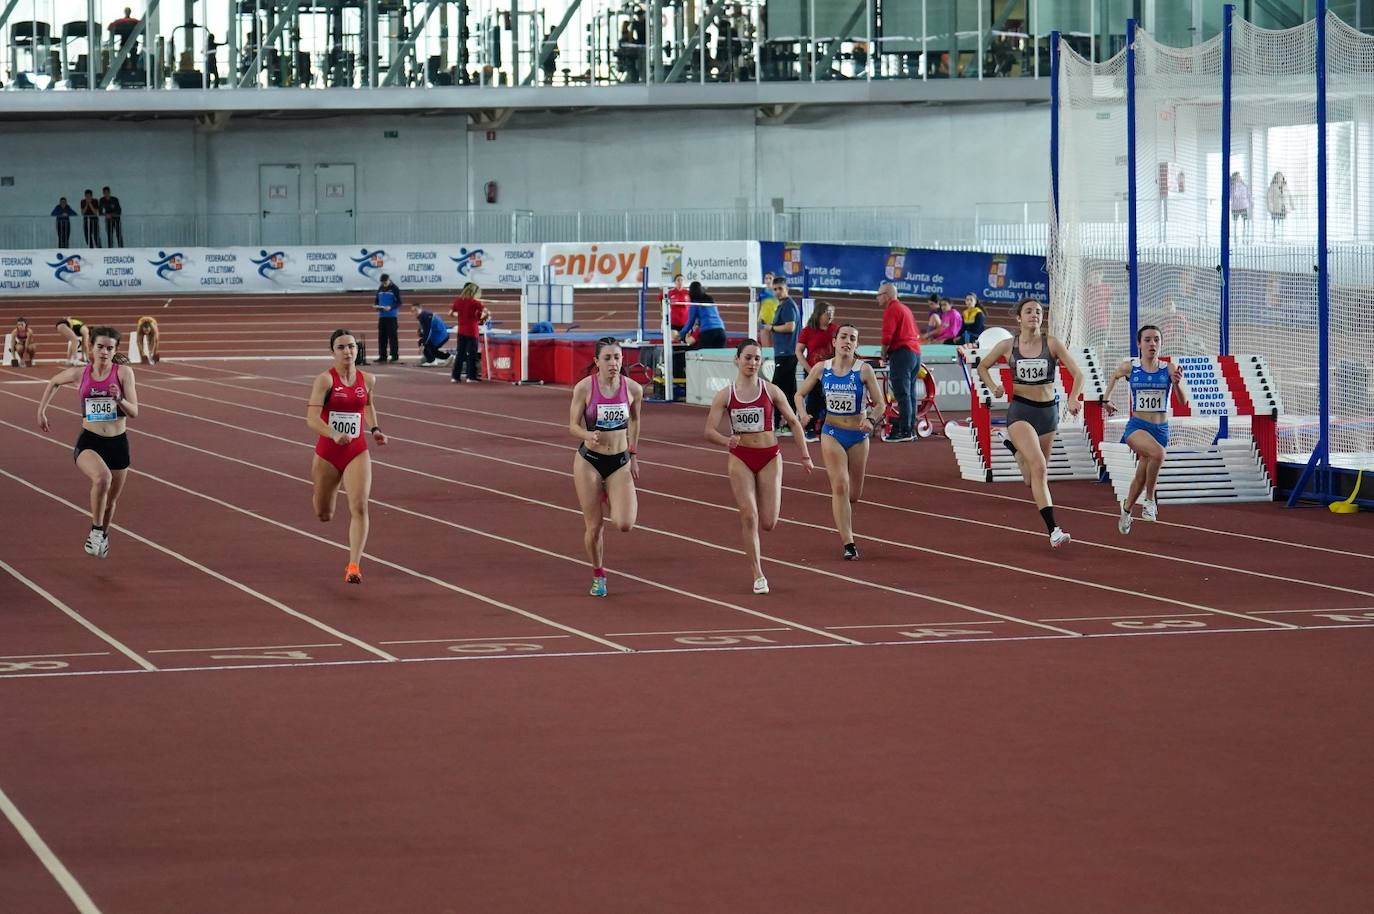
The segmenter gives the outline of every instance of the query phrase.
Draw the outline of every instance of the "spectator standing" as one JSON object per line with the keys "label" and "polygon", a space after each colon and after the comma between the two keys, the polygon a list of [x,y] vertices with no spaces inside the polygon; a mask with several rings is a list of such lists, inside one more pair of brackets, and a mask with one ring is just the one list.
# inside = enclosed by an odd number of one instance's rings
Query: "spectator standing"
{"label": "spectator standing", "polygon": [[[451,378],[453,383],[477,381],[478,344],[481,325],[490,319],[490,314],[480,299],[482,289],[475,283],[469,282],[462,289],[451,305],[451,313],[457,318],[457,350]],[[462,376],[465,370],[467,379]]]}
{"label": "spectator standing", "polygon": [[[814,366],[833,358],[835,354],[835,340],[840,328],[834,319],[835,309],[832,303],[818,302],[806,324],[798,336],[796,351],[799,362],[804,360],[808,374]],[[818,431],[825,415],[824,392],[818,383],[808,394],[805,401],[806,411],[812,417],[805,429],[807,440],[812,441],[820,439]]]}
{"label": "spectator standing", "polygon": [[[772,286],[777,303],[772,322],[769,326],[772,335],[775,367],[772,381],[786,397],[789,403],[794,402],[797,386],[796,372],[797,368],[796,346],[801,322],[799,306],[790,296],[786,279],[775,277]],[[777,426],[777,434],[790,434],[788,428]],[[775,413],[775,427],[780,418]]]}
{"label": "spectator standing", "polygon": [[771,346],[771,326],[777,307],[777,300],[772,289],[774,274],[769,272],[764,274],[764,284],[758,295],[758,324],[757,333],[761,346],[765,348]]}
{"label": "spectator standing", "polygon": [[206,86],[216,88],[220,87],[220,78],[218,73],[217,52],[219,45],[216,41],[213,33],[207,33],[206,44]]}
{"label": "spectator standing", "polygon": [[[1286,178],[1281,171],[1276,171],[1266,192],[1266,206],[1271,218],[1271,239],[1282,238],[1282,225],[1288,213],[1292,208],[1292,196],[1288,188]],[[1169,335],[1166,329],[1165,336]]]}
{"label": "spectator standing", "polygon": [[1102,269],[1095,269],[1090,272],[1085,294],[1085,312],[1087,328],[1086,344],[1102,355],[1106,355],[1106,347],[1111,337],[1111,330],[1114,295],[1112,287],[1106,283]]}
{"label": "spectator standing", "polygon": [[104,217],[106,229],[106,237],[107,247],[113,248],[125,246],[122,234],[122,210],[119,199],[111,194],[110,187],[102,187],[102,196],[98,202],[99,213]]}
{"label": "spectator standing", "polygon": [[545,36],[541,45],[541,56],[540,63],[546,85],[553,85],[557,68],[557,62],[560,54],[557,42],[553,38],[555,32],[551,29]]}
{"label": "spectator standing", "polygon": [[[111,22],[106,28],[110,33],[112,41],[117,38],[121,49],[130,42],[131,38],[139,23],[139,19],[132,17],[131,7],[124,7],[122,17]],[[131,51],[131,56],[137,54],[137,43]]]}
{"label": "spectator standing", "polygon": [[62,197],[52,211],[51,215],[55,218],[58,247],[64,248],[70,246],[71,219],[76,213],[70,206],[66,197]]}
{"label": "spectator standing", "polygon": [[86,246],[90,248],[101,248],[99,218],[100,212],[99,201],[95,198],[92,189],[87,189],[79,204],[83,223],[83,232]]}
{"label": "spectator standing", "polygon": [[691,299],[689,289],[685,287],[683,274],[675,274],[673,287],[665,291],[664,298],[669,308],[669,321],[670,327],[675,333],[681,332],[685,324],[690,308]]}
{"label": "spectator standing", "polygon": [[986,328],[986,313],[974,293],[968,293],[964,298],[965,306],[962,313],[963,321],[963,329],[959,340],[964,343],[976,343],[979,338]]}
{"label": "spectator standing", "polygon": [[898,405],[899,413],[898,421],[886,440],[894,443],[914,440],[913,430],[916,401],[915,388],[921,361],[921,349],[914,316],[909,308],[898,299],[895,285],[885,282],[878,291],[877,302],[883,309],[881,352],[889,367],[889,385]]}
{"label": "spectator standing", "polygon": [[1250,191],[1240,172],[1235,170],[1230,177],[1230,190],[1229,195],[1231,216],[1233,223],[1233,232],[1239,240],[1243,223],[1246,236],[1250,234],[1252,199]]}
{"label": "spectator standing", "polygon": [[378,364],[386,363],[388,350],[393,363],[399,363],[398,319],[402,302],[401,292],[390,279],[389,274],[383,273],[379,278],[379,287],[375,297],[374,306],[378,313]]}

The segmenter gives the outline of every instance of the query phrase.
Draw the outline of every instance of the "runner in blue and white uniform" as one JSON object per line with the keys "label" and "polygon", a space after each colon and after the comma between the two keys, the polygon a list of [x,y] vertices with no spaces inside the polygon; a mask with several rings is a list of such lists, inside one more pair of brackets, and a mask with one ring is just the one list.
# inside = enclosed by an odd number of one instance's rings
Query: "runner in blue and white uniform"
{"label": "runner in blue and white uniform", "polygon": [[859,558],[852,527],[852,505],[858,502],[862,494],[869,450],[869,439],[884,405],[883,395],[871,366],[857,358],[859,332],[852,324],[841,325],[835,340],[836,355],[833,359],[815,364],[794,397],[798,417],[804,427],[811,419],[805,408],[807,394],[819,383],[824,394],[826,415],[821,431],[822,450],[832,491],[832,509],[837,529],[844,547],[843,558],[850,561]]}
{"label": "runner in blue and white uniform", "polygon": [[1129,534],[1132,523],[1132,508],[1143,493],[1141,519],[1149,521],[1157,520],[1156,483],[1169,441],[1168,415],[1171,389],[1175,388],[1181,373],[1177,366],[1160,362],[1158,357],[1162,342],[1162,333],[1156,325],[1144,325],[1136,333],[1140,358],[1123,360],[1110,378],[1105,393],[1107,414],[1115,414],[1116,408],[1110,401],[1112,391],[1120,380],[1127,379],[1129,384],[1131,417],[1126,426],[1121,440],[1137,454],[1136,470],[1126,498],[1120,505],[1119,532]]}

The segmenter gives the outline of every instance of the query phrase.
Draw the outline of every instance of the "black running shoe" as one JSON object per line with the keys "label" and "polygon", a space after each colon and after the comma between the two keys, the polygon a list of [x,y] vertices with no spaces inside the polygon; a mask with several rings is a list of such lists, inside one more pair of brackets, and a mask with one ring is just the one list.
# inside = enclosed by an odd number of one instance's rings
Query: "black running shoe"
{"label": "black running shoe", "polygon": [[853,561],[859,559],[857,547],[854,543],[849,543],[844,546],[843,558],[848,561]]}

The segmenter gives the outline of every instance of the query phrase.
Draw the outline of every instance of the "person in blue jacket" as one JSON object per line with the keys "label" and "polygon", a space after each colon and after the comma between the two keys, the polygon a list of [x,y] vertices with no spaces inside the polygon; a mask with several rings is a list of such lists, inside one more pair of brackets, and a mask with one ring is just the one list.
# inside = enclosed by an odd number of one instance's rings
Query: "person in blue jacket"
{"label": "person in blue jacket", "polygon": [[402,303],[400,291],[391,280],[388,274],[383,273],[379,278],[380,282],[374,305],[378,313],[378,355],[376,362],[380,364],[387,361],[388,355],[393,363],[399,362],[399,349],[398,320]]}
{"label": "person in blue jacket", "polygon": [[[689,299],[691,303],[687,317],[677,336],[680,341],[687,342],[690,349],[717,349],[726,347],[726,339],[725,326],[717,308],[713,297],[705,291],[701,283],[694,281],[689,286]],[[688,340],[694,329],[698,330],[694,339]]]}
{"label": "person in blue jacket", "polygon": [[418,340],[423,351],[423,358],[419,367],[429,367],[446,364],[452,356],[442,348],[449,340],[450,334],[443,318],[423,308],[418,303],[412,305],[411,309],[419,324]]}

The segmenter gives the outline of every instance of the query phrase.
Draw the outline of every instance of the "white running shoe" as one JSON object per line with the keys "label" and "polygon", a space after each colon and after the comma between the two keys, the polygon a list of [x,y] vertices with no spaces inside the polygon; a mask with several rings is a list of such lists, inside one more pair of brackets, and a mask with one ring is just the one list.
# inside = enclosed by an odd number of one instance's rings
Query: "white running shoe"
{"label": "white running shoe", "polygon": [[1060,527],[1056,527],[1049,535],[1050,547],[1055,548],[1067,544],[1071,541],[1071,536]]}
{"label": "white running shoe", "polygon": [[109,535],[108,531],[102,533],[100,546],[98,551],[96,557],[103,559],[108,557],[110,545]]}
{"label": "white running shoe", "polygon": [[760,576],[753,581],[753,594],[769,594],[769,586],[766,577]]}
{"label": "white running shoe", "polygon": [[1158,520],[1158,509],[1157,502],[1153,499],[1146,499],[1141,502],[1142,510],[1142,520],[1152,522]]}
{"label": "white running shoe", "polygon": [[1120,505],[1121,513],[1119,517],[1118,526],[1119,532],[1123,534],[1129,534],[1131,530],[1133,519],[1130,509],[1123,501]]}
{"label": "white running shoe", "polygon": [[99,557],[102,555],[102,550],[108,553],[108,546],[105,535],[97,528],[92,528],[84,545],[85,552],[89,555]]}

